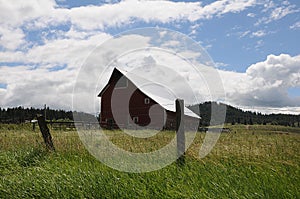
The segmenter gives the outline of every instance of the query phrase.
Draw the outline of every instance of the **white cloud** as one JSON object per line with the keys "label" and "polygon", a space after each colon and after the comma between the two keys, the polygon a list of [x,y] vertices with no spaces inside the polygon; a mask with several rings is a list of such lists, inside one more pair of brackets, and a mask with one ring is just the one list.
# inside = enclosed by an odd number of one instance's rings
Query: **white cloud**
{"label": "white cloud", "polygon": [[232,32],[226,34],[227,37],[231,37],[232,36],[236,37],[238,36],[239,38],[243,38],[247,36],[248,35],[250,34],[248,33],[252,33],[248,30],[246,31],[237,31],[239,32],[235,31],[241,28],[232,28]]}
{"label": "white cloud", "polygon": [[264,62],[260,62],[252,65],[247,69],[247,75],[253,79],[262,79],[266,82],[268,82],[270,86],[271,85],[276,84],[274,83],[280,81],[282,82],[282,86],[291,87],[300,86],[300,56],[291,57],[291,56],[286,54],[282,54],[277,56],[273,55],[269,55],[265,61]]}
{"label": "white cloud", "polygon": [[249,35],[250,31],[244,31],[246,32],[241,32],[240,34],[240,38],[242,38],[248,35]]}
{"label": "white cloud", "polygon": [[20,45],[25,43],[25,35],[23,31],[19,28],[14,28],[10,27],[0,26],[0,48],[1,46],[9,50],[14,50],[20,46]]}
{"label": "white cloud", "polygon": [[174,2],[161,0],[155,1],[126,0],[111,4],[105,4],[97,6],[85,6],[70,8],[71,9],[59,7],[54,0],[22,0],[10,1],[0,0],[0,45],[5,49],[14,50],[22,46],[26,48],[25,30],[38,30],[42,28],[47,28],[52,25],[56,26],[70,24],[73,29],[66,34],[82,39],[83,37],[91,36],[88,32],[103,30],[110,27],[118,27],[128,25],[137,21],[167,23],[182,20],[194,22],[200,19],[206,19],[232,12],[239,12],[251,6],[255,5],[255,1],[241,0],[243,1],[226,0],[214,2],[203,7],[200,2]]}
{"label": "white cloud", "polygon": [[200,26],[204,25],[201,23],[197,23],[195,24],[191,26],[190,25],[190,30],[191,30],[189,34],[189,36],[194,37],[198,32],[198,28],[199,30]]}
{"label": "white cloud", "polygon": [[256,14],[252,13],[248,13],[247,16],[252,18],[256,16]]}
{"label": "white cloud", "polygon": [[267,4],[265,4],[265,9],[262,11],[268,13],[268,16],[263,17],[257,21],[258,22],[254,25],[259,25],[263,23],[266,24],[279,20],[285,17],[290,14],[299,12],[299,10],[296,5],[293,5],[286,1],[282,2],[282,4],[278,6],[273,3],[272,1]]}
{"label": "white cloud", "polygon": [[250,35],[253,37],[262,37],[266,35],[266,32],[264,30],[261,30],[254,32]]}
{"label": "white cloud", "polygon": [[16,26],[21,25],[26,21],[27,21],[38,18],[42,16],[49,15],[52,11],[53,13],[54,8],[56,5],[55,0],[25,0],[27,1],[21,0],[16,0],[12,1],[0,0],[0,24],[6,24],[12,26]]}
{"label": "white cloud", "polygon": [[269,34],[276,33],[274,32],[270,32],[272,31],[267,32],[264,30],[259,30],[252,32],[249,30],[245,30],[247,31],[241,31],[232,33],[228,33],[227,36],[238,36],[239,38],[243,38],[248,36],[248,37],[252,38],[256,37],[258,38],[263,37]]}
{"label": "white cloud", "polygon": [[178,20],[187,20],[193,22],[200,19],[209,19],[216,15],[219,16],[231,12],[239,12],[255,4],[255,0],[249,1],[244,0],[242,1],[237,1],[227,0],[214,2],[203,7],[202,7],[200,2],[175,2],[159,0],[157,1],[148,1],[126,0],[116,4],[110,4],[99,6],[79,7],[70,9],[69,13],[72,23],[83,29],[93,29],[97,28],[102,29],[106,27],[119,26],[132,23],[134,19],[141,20],[147,22],[153,21],[154,22],[167,23]]}
{"label": "white cloud", "polygon": [[[0,45],[5,49],[14,50],[22,45],[26,43],[24,31],[22,25],[30,26],[31,23],[38,23],[38,21],[44,21],[44,27],[48,27],[47,26],[51,20],[47,19],[51,17],[55,17],[59,18],[59,15],[55,11],[56,4],[54,0],[25,0],[27,1],[20,0],[10,1],[0,0]],[[61,18],[64,19],[64,17]]]}
{"label": "white cloud", "polygon": [[40,26],[44,26],[48,23],[54,23],[65,22],[66,20],[70,20],[72,24],[83,29],[89,30],[94,29],[102,29],[106,27],[119,26],[132,23],[134,19],[142,20],[146,22],[153,21],[163,23],[179,20],[187,20],[192,22],[200,19],[211,18],[216,15],[220,16],[230,12],[239,12],[251,6],[255,5],[255,0],[243,0],[239,1],[229,0],[217,1],[202,7],[200,2],[174,2],[161,0],[155,1],[126,0],[113,4],[106,4],[98,6],[85,6],[68,9],[58,7],[54,0],[30,0],[24,1],[20,0],[16,1],[9,1],[1,0],[0,13],[0,23],[7,24],[12,26],[21,25],[32,20],[36,20],[30,25]]}
{"label": "white cloud", "polygon": [[[35,46],[30,49],[26,52],[18,51],[8,51],[0,52],[0,58],[2,62],[20,62],[24,64],[39,65],[50,65],[54,66],[67,64],[69,68],[79,67],[93,49],[111,37],[110,35],[105,33],[101,32],[93,36],[88,37],[83,39],[79,39],[81,33],[77,33],[77,35],[72,32],[70,36],[73,38],[60,39],[45,41],[44,45]],[[83,33],[82,33],[84,35],[88,35]]]}
{"label": "white cloud", "polygon": [[290,29],[295,29],[293,30],[300,29],[300,21],[297,22],[290,26]]}
{"label": "white cloud", "polygon": [[224,67],[228,66],[228,64],[220,62],[215,62],[215,66],[218,68]]}
{"label": "white cloud", "polygon": [[3,51],[1,52],[0,50],[0,58],[1,62],[21,62],[26,61],[25,57],[23,52],[17,51]]}
{"label": "white cloud", "polygon": [[267,1],[263,1],[263,3],[264,9],[261,11],[265,12],[269,12],[267,11],[271,10],[276,7],[275,2],[274,4],[273,0],[265,0]]}
{"label": "white cloud", "polygon": [[295,9],[294,10],[295,6],[289,6],[287,7],[279,7],[273,10],[270,16],[270,20],[278,20],[284,17],[289,14],[294,13],[299,11]]}
{"label": "white cloud", "polygon": [[246,111],[254,111],[259,112],[265,114],[279,113],[284,114],[296,114],[298,115],[300,111],[300,107],[279,107],[281,108],[276,107],[272,107],[254,106],[239,106],[238,108],[242,109]]}
{"label": "white cloud", "polygon": [[141,20],[147,22],[153,21],[154,22],[167,23],[172,21],[181,20],[185,20],[194,21],[202,17],[197,14],[198,10],[202,8],[199,3],[190,3],[163,1],[142,1],[128,0],[126,1],[121,1],[120,3],[112,4],[107,4],[100,6],[94,6],[78,7],[68,10],[68,15],[72,23],[76,26],[80,28],[88,30],[97,29],[103,29],[107,27],[118,27],[133,23],[136,20]]}
{"label": "white cloud", "polygon": [[69,110],[71,109],[72,96],[73,86],[75,71],[65,70],[50,72],[46,69],[37,69],[33,70],[27,66],[9,67],[5,67],[1,66],[0,69],[0,82],[7,83],[7,88],[1,90],[5,90],[0,93],[2,98],[0,102],[0,107],[15,106],[32,106],[39,107],[46,103],[50,105],[50,107],[61,108]]}
{"label": "white cloud", "polygon": [[248,7],[250,7],[256,4],[256,1],[254,0],[242,0],[238,1],[232,0],[225,0],[221,1],[216,1],[206,6],[199,10],[198,14],[200,14],[201,18],[211,18],[215,15],[221,16],[223,14],[231,12],[235,13],[243,10]]}
{"label": "white cloud", "polygon": [[110,38],[110,35],[103,33],[99,33],[98,35],[92,36],[86,39],[81,40],[77,39],[60,39],[51,41],[47,41],[45,45],[33,47],[26,55],[29,62],[38,63],[49,64],[68,64],[69,67],[79,66],[85,59],[92,50],[106,40]]}
{"label": "white cloud", "polygon": [[293,57],[286,54],[282,54],[277,56],[273,55],[269,55],[265,61],[254,64],[249,67],[245,73],[222,72],[223,78],[227,80],[224,83],[227,94],[227,100],[230,102],[240,106],[253,106],[284,107],[288,106],[293,107],[300,107],[300,99],[296,98],[290,98],[288,95],[288,89],[294,87],[300,87],[300,55]]}
{"label": "white cloud", "polygon": [[259,40],[256,42],[255,49],[257,50],[263,46],[264,45],[264,41],[263,40]]}

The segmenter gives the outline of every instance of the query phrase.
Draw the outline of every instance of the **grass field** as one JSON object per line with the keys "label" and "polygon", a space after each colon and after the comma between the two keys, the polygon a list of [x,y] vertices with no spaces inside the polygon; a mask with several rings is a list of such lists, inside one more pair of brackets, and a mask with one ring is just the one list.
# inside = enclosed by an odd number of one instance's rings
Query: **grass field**
{"label": "grass field", "polygon": [[[300,198],[300,128],[263,125],[259,126],[229,125],[231,132],[222,134],[215,147],[209,155],[202,159],[199,158],[198,153],[205,134],[199,132],[186,154],[186,162],[185,166],[179,166],[175,163],[156,171],[145,173],[126,173],[112,169],[98,161],[88,153],[79,139],[77,133],[73,131],[51,131],[56,151],[51,153],[45,150],[40,133],[37,129],[34,133],[28,125],[0,125],[0,198]],[[134,151],[147,151],[154,146],[159,148],[169,142],[174,136],[174,132],[166,132],[149,139],[139,142],[123,134],[119,131],[107,132],[115,144],[127,150]]]}

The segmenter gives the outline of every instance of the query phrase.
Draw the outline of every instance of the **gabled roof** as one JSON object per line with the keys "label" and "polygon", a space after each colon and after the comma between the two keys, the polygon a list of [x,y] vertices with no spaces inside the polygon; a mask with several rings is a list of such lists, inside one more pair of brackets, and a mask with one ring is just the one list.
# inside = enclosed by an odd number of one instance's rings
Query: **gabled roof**
{"label": "gabled roof", "polygon": [[[151,90],[146,87],[142,87],[141,85],[153,84],[153,82],[147,79],[133,73],[119,69],[120,68],[114,68],[113,72],[107,84],[106,85],[101,91],[98,96],[99,97],[100,97],[109,85],[112,80],[113,76],[118,74],[119,73],[123,75],[130,81],[142,92],[150,98],[160,105],[166,110],[174,112],[176,112],[175,103],[176,98],[172,100],[164,98],[160,96],[155,95]],[[200,117],[196,114],[186,107],[184,107],[184,115],[200,119]]]}
{"label": "gabled roof", "polygon": [[114,76],[120,75],[120,76],[124,75],[124,74],[120,72],[120,69],[114,68],[114,69],[109,79],[107,84],[105,86],[100,92],[98,95],[98,97],[101,97],[102,95],[109,85],[114,78]]}

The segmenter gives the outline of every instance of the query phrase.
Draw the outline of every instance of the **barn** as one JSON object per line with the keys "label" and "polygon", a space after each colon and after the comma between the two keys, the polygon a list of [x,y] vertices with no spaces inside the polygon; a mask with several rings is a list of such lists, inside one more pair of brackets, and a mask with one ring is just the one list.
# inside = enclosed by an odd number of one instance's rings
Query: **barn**
{"label": "barn", "polygon": [[[142,128],[153,129],[176,129],[175,99],[174,101],[155,95],[148,90],[150,89],[145,89],[145,85],[149,84],[149,80],[145,81],[145,78],[130,72],[124,71],[115,67],[105,87],[101,91],[97,97],[101,97],[100,108],[101,106],[100,115],[100,124],[102,128],[115,129],[119,128],[136,129]],[[198,127],[200,117],[184,106],[185,128],[196,130]]]}

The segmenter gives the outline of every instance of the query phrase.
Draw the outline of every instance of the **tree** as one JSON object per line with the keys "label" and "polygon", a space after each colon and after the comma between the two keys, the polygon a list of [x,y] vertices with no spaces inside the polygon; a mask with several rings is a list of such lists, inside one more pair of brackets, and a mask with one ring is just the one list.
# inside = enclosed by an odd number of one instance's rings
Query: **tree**
{"label": "tree", "polygon": [[231,123],[233,125],[235,125],[235,120],[233,119]]}
{"label": "tree", "polygon": [[249,123],[251,125],[253,125],[253,121],[251,117]]}

